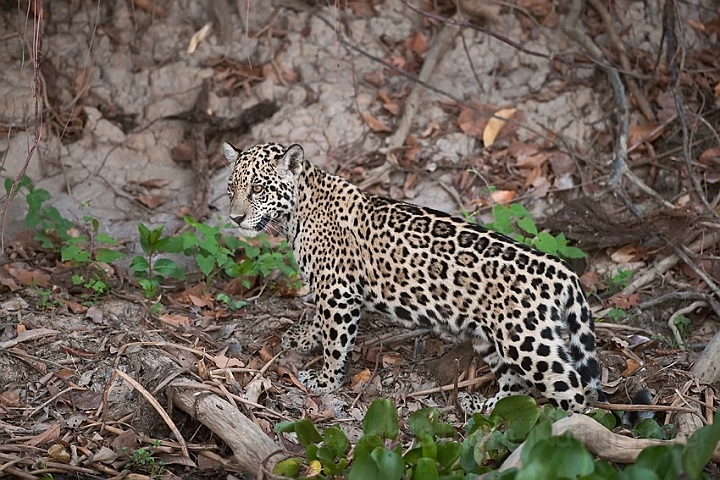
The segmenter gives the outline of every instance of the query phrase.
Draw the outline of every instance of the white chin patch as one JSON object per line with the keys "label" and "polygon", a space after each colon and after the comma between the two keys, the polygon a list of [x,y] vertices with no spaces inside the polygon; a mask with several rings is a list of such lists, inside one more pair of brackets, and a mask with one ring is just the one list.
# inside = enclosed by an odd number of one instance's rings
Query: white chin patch
{"label": "white chin patch", "polygon": [[253,229],[249,229],[241,227],[238,227],[239,233],[243,236],[248,238],[252,238],[258,236],[258,235],[263,232]]}

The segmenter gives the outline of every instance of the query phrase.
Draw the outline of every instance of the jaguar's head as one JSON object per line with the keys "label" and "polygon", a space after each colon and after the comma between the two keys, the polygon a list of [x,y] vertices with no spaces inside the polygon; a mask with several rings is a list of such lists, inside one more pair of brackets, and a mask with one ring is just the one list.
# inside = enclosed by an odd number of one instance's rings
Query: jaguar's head
{"label": "jaguar's head", "polygon": [[238,227],[241,234],[247,237],[257,236],[269,225],[277,227],[282,225],[296,204],[298,193],[296,181],[303,168],[304,154],[302,146],[295,144],[286,149],[281,145],[270,143],[257,145],[245,151],[238,150],[229,143],[223,142],[223,151],[226,158],[233,166],[228,185],[228,193],[230,200],[230,219]]}

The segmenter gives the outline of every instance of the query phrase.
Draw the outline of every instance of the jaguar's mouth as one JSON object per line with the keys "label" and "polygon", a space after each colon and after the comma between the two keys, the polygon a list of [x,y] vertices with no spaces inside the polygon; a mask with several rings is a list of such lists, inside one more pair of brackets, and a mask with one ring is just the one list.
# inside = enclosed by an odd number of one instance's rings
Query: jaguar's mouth
{"label": "jaguar's mouth", "polygon": [[258,232],[261,231],[270,223],[271,219],[270,217],[265,216],[261,218],[261,219],[255,227],[255,228]]}

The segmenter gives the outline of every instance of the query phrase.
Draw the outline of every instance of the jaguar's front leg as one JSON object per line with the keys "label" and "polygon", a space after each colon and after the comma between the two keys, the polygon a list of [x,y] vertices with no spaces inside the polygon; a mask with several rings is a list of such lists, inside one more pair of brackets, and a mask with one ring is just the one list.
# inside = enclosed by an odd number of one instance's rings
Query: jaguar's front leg
{"label": "jaguar's front leg", "polygon": [[336,287],[330,291],[316,295],[317,305],[316,316],[321,322],[321,330],[323,353],[323,366],[321,371],[306,370],[298,372],[298,378],[303,385],[315,393],[325,393],[335,391],[341,386],[349,368],[357,331],[357,326],[360,316],[361,301],[356,295]]}

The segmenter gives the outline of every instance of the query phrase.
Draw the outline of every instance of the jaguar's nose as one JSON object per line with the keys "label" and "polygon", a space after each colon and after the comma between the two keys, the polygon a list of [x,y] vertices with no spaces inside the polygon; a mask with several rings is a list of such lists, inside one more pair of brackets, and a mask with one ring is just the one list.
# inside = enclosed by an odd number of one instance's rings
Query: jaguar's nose
{"label": "jaguar's nose", "polygon": [[235,215],[237,216],[232,216],[230,217],[233,222],[237,225],[239,226],[243,221],[245,219],[246,215]]}

